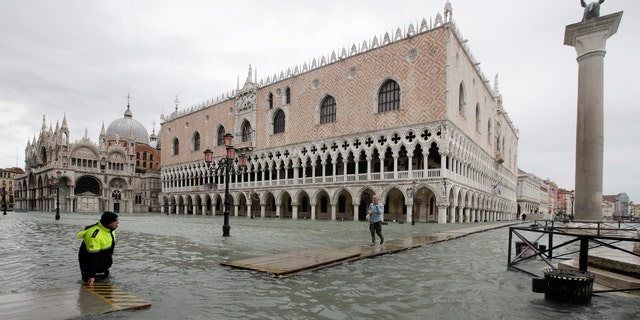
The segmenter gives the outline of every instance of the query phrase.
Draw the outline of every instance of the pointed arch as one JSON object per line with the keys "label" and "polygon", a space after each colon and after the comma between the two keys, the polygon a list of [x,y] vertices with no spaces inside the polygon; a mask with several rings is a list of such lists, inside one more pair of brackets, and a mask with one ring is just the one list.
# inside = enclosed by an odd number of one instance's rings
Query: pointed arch
{"label": "pointed arch", "polygon": [[226,133],[225,127],[223,125],[219,125],[216,135],[216,145],[219,146],[223,146],[224,144],[224,136]]}
{"label": "pointed arch", "polygon": [[400,87],[396,81],[389,79],[383,83],[378,92],[378,113],[381,113],[389,111],[396,110],[400,109],[400,105],[401,95]]}
{"label": "pointed arch", "polygon": [[242,124],[241,127],[241,141],[243,142],[247,142],[252,141],[252,135],[253,131],[251,125],[249,121],[245,119]]}
{"label": "pointed arch", "polygon": [[285,125],[286,123],[285,114],[283,110],[279,109],[274,113],[273,122],[273,132],[274,134],[283,133],[285,132]]}
{"label": "pointed arch", "polygon": [[195,131],[192,136],[192,151],[199,151],[200,149],[200,133],[197,131]]}

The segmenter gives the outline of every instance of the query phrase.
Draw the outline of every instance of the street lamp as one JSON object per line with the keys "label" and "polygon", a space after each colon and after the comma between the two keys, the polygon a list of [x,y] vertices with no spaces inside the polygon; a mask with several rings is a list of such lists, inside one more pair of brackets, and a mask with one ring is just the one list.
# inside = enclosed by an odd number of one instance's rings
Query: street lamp
{"label": "street lamp", "polygon": [[62,173],[61,171],[57,171],[56,173],[56,177],[54,179],[50,180],[49,181],[50,186],[56,188],[56,211],[55,220],[60,220],[60,211],[59,192]]}
{"label": "street lamp", "polygon": [[230,174],[236,174],[241,172],[246,166],[246,157],[244,153],[241,153],[238,158],[238,167],[234,169],[235,151],[236,151],[232,144],[233,142],[233,135],[227,132],[224,136],[224,141],[226,152],[226,157],[220,159],[217,163],[213,161],[213,151],[208,148],[204,151],[204,158],[211,173],[215,175],[224,172],[225,180],[225,189],[224,210],[223,236],[226,237],[230,236],[229,213],[230,198],[229,187],[229,178]]}

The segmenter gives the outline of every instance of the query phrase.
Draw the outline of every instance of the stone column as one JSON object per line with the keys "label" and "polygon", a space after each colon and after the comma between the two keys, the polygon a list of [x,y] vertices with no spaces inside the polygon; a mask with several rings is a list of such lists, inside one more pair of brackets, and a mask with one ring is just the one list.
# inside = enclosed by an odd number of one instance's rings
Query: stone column
{"label": "stone column", "polygon": [[409,203],[407,203],[405,204],[407,209],[406,212],[406,222],[408,223],[412,223],[413,221],[413,202]]}
{"label": "stone column", "polygon": [[447,222],[447,216],[448,208],[448,204],[440,204],[437,206],[438,210],[438,223],[441,224],[446,224]]}
{"label": "stone column", "polygon": [[602,206],[603,156],[604,133],[603,126],[603,79],[604,61],[606,40],[616,32],[622,16],[622,11],[605,16],[587,20],[574,24],[566,26],[564,44],[570,46],[575,47],[579,66],[578,82],[575,178],[576,209],[574,214],[577,221],[600,221],[603,217]]}

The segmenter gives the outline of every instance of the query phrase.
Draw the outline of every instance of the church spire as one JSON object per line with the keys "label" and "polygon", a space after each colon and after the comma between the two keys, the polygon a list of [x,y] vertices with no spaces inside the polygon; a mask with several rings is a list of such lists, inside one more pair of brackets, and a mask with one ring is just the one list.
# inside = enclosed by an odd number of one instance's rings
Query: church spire
{"label": "church spire", "polygon": [[129,94],[127,94],[127,109],[124,114],[124,117],[127,118],[132,118],[133,116],[133,115],[130,109],[130,105],[131,95]]}
{"label": "church spire", "polygon": [[68,133],[68,126],[67,121],[66,114],[64,114],[63,119],[62,125],[61,128],[62,131],[67,131]]}

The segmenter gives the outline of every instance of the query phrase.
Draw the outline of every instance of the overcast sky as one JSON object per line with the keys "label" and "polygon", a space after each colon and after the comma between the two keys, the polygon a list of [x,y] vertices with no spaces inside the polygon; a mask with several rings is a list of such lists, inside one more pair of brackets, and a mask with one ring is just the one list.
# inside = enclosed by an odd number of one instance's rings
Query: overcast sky
{"label": "overcast sky", "polygon": [[[174,109],[177,94],[181,110],[235,89],[239,77],[242,85],[250,63],[261,79],[347,47],[406,28],[412,23],[417,27],[423,18],[430,19],[443,10],[446,0],[343,0],[308,1],[304,0],[163,1],[159,0],[88,0],[66,1],[0,0],[0,138],[0,167],[23,167],[26,142],[39,133],[43,114],[53,127],[66,113],[72,141],[80,140],[88,129],[89,138],[97,142],[101,126],[123,117],[130,93],[133,117],[148,128],[149,133],[160,130],[160,114],[169,115]],[[574,48],[563,45],[565,26],[582,20],[580,0],[529,1],[515,0],[452,0],[453,18],[486,76],[492,81],[497,72],[505,108],[520,132],[518,167],[543,179],[549,178],[563,188],[574,189],[577,87],[578,66]],[[635,98],[639,89],[640,0],[607,0],[601,7],[601,15],[625,11],[618,32],[607,41],[604,98],[605,119],[604,194],[627,193],[633,202],[640,201],[639,137],[640,106]]]}

